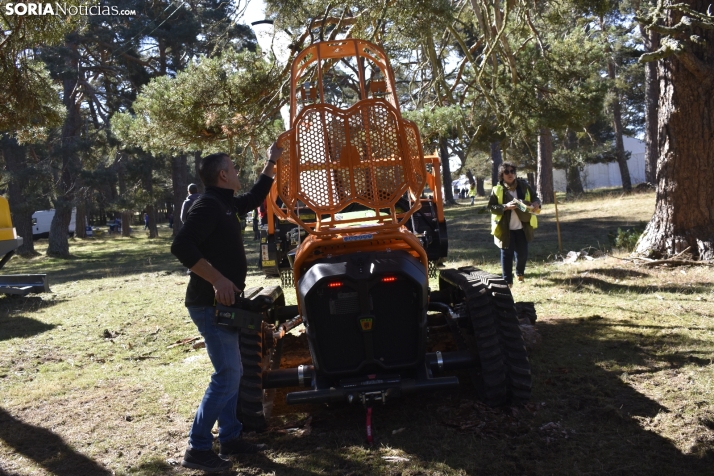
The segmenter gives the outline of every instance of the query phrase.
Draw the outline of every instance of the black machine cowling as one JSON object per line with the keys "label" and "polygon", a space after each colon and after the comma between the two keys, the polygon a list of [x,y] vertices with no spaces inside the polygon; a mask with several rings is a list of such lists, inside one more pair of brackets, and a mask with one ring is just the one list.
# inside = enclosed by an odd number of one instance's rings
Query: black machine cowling
{"label": "black machine cowling", "polygon": [[340,376],[414,368],[423,360],[425,352],[428,279],[423,265],[407,252],[391,252],[357,253],[320,260],[304,273],[298,284],[298,294],[316,371],[325,376]]}

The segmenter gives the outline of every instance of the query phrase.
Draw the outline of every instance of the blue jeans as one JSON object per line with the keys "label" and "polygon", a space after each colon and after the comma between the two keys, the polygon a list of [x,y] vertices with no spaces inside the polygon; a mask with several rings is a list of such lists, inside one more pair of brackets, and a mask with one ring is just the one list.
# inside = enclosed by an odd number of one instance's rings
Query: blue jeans
{"label": "blue jeans", "polygon": [[513,284],[513,262],[515,255],[516,269],[516,274],[520,276],[525,275],[525,269],[528,256],[528,244],[524,232],[521,228],[520,230],[510,231],[510,237],[509,248],[501,248],[501,263],[503,278],[509,284]]}
{"label": "blue jeans", "polygon": [[216,421],[218,421],[218,439],[222,444],[238,437],[242,429],[242,424],[237,417],[237,407],[240,382],[242,374],[242,366],[239,348],[239,336],[237,330],[220,328],[214,324],[214,307],[188,307],[189,314],[205,341],[207,352],[215,371],[197,411],[189,435],[189,447],[200,451],[211,450],[213,442],[212,429]]}

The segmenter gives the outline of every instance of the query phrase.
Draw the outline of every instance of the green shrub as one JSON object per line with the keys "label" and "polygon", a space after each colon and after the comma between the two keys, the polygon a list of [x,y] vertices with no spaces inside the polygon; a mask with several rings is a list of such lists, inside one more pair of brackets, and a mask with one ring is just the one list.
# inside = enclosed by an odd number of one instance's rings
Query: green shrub
{"label": "green shrub", "polygon": [[618,228],[615,233],[611,232],[608,235],[610,242],[613,247],[630,251],[634,250],[637,243],[644,230],[645,226],[643,223],[634,227],[624,229]]}

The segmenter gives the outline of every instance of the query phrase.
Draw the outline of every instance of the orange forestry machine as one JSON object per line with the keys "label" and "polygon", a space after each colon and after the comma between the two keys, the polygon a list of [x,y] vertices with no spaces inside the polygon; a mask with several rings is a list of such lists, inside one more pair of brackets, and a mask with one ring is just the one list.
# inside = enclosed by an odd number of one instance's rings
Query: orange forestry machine
{"label": "orange forestry machine", "polygon": [[[372,406],[406,394],[457,387],[460,382],[449,370],[471,369],[479,395],[492,406],[528,400],[531,387],[530,367],[509,288],[501,278],[473,268],[440,269],[437,292],[429,289],[429,274],[436,278],[436,263],[447,256],[447,241],[438,156],[424,156],[417,125],[401,116],[393,72],[384,50],[361,39],[318,42],[303,50],[293,62],[291,74],[290,129],[278,138],[283,150],[268,203],[268,223],[262,233],[260,254],[264,271],[296,289],[298,306],[285,306],[281,287],[248,289],[245,298],[257,303],[253,309],[263,315],[241,333],[244,373],[238,409],[247,428],[263,429],[277,387],[307,387],[286,394],[287,404],[345,401],[362,403],[368,410],[368,422]],[[312,364],[280,370],[281,344],[285,333],[300,323],[305,326]],[[428,352],[428,327],[433,324],[449,327],[457,350]]]}

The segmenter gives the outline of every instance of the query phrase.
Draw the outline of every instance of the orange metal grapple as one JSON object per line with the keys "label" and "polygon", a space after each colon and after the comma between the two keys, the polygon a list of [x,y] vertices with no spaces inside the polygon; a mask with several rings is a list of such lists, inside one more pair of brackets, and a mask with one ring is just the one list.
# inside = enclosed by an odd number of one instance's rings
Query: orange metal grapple
{"label": "orange metal grapple", "polygon": [[[360,251],[406,250],[428,267],[427,255],[419,239],[404,225],[422,205],[422,194],[426,184],[432,191],[439,222],[443,224],[439,159],[435,156],[424,157],[417,125],[401,116],[392,69],[385,53],[380,47],[363,40],[349,39],[316,43],[303,50],[294,61],[291,74],[290,128],[278,138],[278,144],[283,150],[268,203],[273,213],[268,213],[268,234],[275,233],[274,215],[304,228],[308,235],[295,252],[293,271],[295,284],[313,257],[345,254]],[[330,85],[336,80],[335,68],[343,65],[353,78],[350,90],[355,94],[350,99]],[[354,204],[367,211],[354,216],[343,211]],[[397,207],[397,201],[407,196],[409,208]]]}

